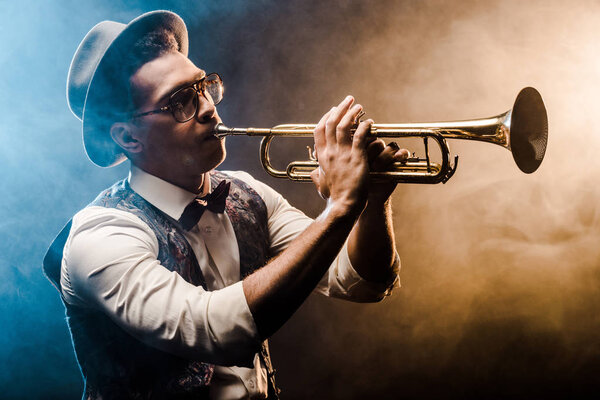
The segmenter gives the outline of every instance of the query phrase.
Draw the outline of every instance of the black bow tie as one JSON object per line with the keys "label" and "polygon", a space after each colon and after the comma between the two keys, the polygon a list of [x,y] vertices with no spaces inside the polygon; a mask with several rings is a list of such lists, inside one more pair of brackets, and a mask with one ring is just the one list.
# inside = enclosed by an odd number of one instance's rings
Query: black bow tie
{"label": "black bow tie", "polygon": [[226,199],[229,193],[230,183],[224,180],[219,183],[212,193],[202,197],[196,197],[184,210],[178,221],[187,232],[194,227],[198,222],[206,209],[207,209],[215,213],[223,213],[225,209],[225,205]]}

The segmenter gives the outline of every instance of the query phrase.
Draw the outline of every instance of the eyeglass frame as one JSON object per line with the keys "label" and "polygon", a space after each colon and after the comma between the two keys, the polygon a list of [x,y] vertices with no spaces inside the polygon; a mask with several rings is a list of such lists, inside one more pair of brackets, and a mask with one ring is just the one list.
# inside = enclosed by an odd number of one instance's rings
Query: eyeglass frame
{"label": "eyeglass frame", "polygon": [[196,110],[191,117],[184,121],[180,121],[176,118],[171,102],[172,98],[181,91],[191,88],[195,90],[197,94],[201,94],[204,98],[212,104],[216,106],[222,101],[223,95],[219,101],[215,103],[214,100],[212,101],[205,95],[204,90],[199,88],[198,84],[206,80],[210,75],[216,76],[221,84],[221,86],[224,90],[223,80],[219,74],[215,72],[213,72],[206,75],[202,78],[194,82],[189,85],[179,88],[169,95],[169,99],[167,105],[163,107],[149,111],[135,114],[131,115],[132,119],[141,117],[151,115],[162,113],[170,111],[172,115],[176,122],[180,123],[184,123],[189,121],[194,118],[197,113],[199,109],[199,101],[196,106]]}

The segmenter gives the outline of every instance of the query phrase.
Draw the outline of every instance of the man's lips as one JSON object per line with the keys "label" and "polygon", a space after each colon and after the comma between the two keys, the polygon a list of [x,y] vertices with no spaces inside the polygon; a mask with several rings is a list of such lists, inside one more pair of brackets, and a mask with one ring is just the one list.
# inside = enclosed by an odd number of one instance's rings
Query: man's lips
{"label": "man's lips", "polygon": [[219,139],[215,136],[216,130],[216,128],[220,122],[220,121],[215,120],[215,121],[210,124],[210,125],[206,126],[206,130],[201,135],[201,141],[203,141],[211,139]]}

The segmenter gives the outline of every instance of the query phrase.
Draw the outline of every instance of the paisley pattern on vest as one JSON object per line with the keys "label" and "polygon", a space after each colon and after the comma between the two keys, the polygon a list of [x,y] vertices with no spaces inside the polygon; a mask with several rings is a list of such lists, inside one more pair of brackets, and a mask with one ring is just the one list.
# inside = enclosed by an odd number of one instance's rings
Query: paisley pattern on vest
{"label": "paisley pattern on vest", "polygon": [[[207,397],[210,382],[214,369],[213,365],[197,361],[180,358],[146,345],[129,335],[109,319],[104,313],[86,308],[76,307],[65,303],[67,318],[77,357],[86,383],[84,399],[109,399],[118,398],[141,399],[195,399]],[[159,246],[158,259],[165,268],[178,273],[187,281],[197,286],[206,287],[199,265],[179,223],[153,206],[131,189],[124,179],[101,193],[90,205],[114,208],[133,213],[150,227],[156,236]],[[214,188],[223,178],[231,181],[230,192],[226,202],[226,210],[235,232],[240,254],[240,273],[242,278],[264,265],[269,257],[269,239],[267,210],[262,198],[243,181],[216,171],[211,173],[211,184]],[[45,265],[45,271],[56,287],[61,265]],[[59,248],[61,255],[65,238]]]}

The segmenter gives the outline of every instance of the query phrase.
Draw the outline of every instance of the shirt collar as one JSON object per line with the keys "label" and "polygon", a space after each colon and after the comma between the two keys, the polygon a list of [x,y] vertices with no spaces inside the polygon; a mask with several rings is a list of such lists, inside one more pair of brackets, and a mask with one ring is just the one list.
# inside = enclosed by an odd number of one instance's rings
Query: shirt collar
{"label": "shirt collar", "polygon": [[[178,220],[186,207],[197,195],[180,187],[161,179],[142,170],[134,165],[131,165],[128,180],[130,185],[133,190],[154,206],[174,219]],[[207,193],[210,192],[210,178],[208,181],[208,189]]]}

